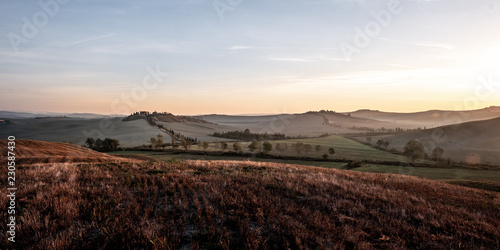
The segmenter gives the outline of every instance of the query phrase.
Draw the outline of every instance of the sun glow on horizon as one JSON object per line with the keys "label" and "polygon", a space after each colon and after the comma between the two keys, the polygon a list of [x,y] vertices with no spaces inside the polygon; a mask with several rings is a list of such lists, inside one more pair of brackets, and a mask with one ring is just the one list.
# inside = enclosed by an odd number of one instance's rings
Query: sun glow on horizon
{"label": "sun glow on horizon", "polygon": [[[243,3],[221,20],[209,1],[166,2],[156,0],[145,2],[127,1],[104,3],[73,2],[62,6],[59,12],[26,43],[19,43],[15,52],[10,33],[22,34],[23,23],[21,17],[42,11],[36,2],[13,2],[0,9],[1,33],[6,35],[0,41],[0,109],[42,112],[88,112],[106,114],[125,114],[139,110],[158,110],[179,114],[205,114],[216,113],[231,114],[291,112],[295,113],[325,109],[347,112],[365,108],[401,112],[412,112],[432,109],[459,110],[500,105],[500,37],[495,24],[500,22],[500,8],[491,3],[466,1],[401,1],[402,11],[391,16],[390,21],[375,34],[366,31],[366,27],[380,21],[373,15],[387,10],[387,1],[298,1],[291,3],[283,1]],[[342,44],[357,45],[363,35],[367,39],[347,61]],[[479,79],[490,79],[489,85],[478,99],[478,90],[484,83]]]}

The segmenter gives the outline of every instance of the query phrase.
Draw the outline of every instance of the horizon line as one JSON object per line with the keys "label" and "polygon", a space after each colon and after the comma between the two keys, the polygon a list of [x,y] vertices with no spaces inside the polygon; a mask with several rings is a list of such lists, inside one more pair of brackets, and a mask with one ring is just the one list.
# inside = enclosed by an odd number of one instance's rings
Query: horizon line
{"label": "horizon line", "polygon": [[[197,116],[218,115],[241,116],[262,116],[281,115],[285,115],[302,114],[310,112],[331,111],[338,113],[345,114],[352,113],[360,111],[371,111],[389,113],[397,113],[401,114],[418,113],[433,111],[452,112],[461,112],[474,111],[486,109],[491,108],[500,108],[500,106],[494,105],[490,105],[475,109],[458,109],[454,110],[446,109],[432,109],[416,111],[389,111],[385,110],[364,108],[351,111],[339,111],[326,109],[316,110],[311,110],[299,112],[270,113],[215,113],[181,114],[175,114],[171,112],[165,111],[158,111],[138,110],[134,112],[142,111],[155,112],[155,111],[159,113],[164,112],[170,113],[177,116]],[[69,115],[73,114],[75,115],[82,114],[90,115],[113,116],[127,116],[131,114],[118,114],[86,112],[68,112],[46,111],[37,111],[15,110],[0,110],[0,112],[4,112],[21,113],[37,115]]]}

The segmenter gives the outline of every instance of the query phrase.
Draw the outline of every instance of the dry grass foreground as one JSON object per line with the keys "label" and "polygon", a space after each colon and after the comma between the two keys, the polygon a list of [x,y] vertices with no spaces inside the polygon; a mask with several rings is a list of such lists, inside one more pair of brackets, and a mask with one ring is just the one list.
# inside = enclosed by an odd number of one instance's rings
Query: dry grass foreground
{"label": "dry grass foreground", "polygon": [[[56,143],[33,140],[16,140],[14,152],[16,155],[16,165],[40,163],[86,162],[93,163],[122,161],[125,159],[106,154],[100,153],[90,149],[68,143]],[[6,165],[8,148],[7,149],[8,140],[0,140],[0,156],[1,154],[0,162],[2,165]]]}
{"label": "dry grass foreground", "polygon": [[[299,249],[308,248],[331,249],[368,249],[373,248],[396,249],[412,248],[431,249],[493,249],[500,245],[500,199],[497,193],[482,191],[406,176],[365,173],[272,163],[217,161],[189,161],[176,163],[142,162],[125,162],[81,163],[23,164],[17,168],[18,183],[17,241],[15,246],[19,249],[31,248],[38,249],[98,248],[209,249]],[[0,245],[7,246],[6,223],[0,223]],[[0,184],[0,204],[7,204],[5,181]],[[0,206],[0,213],[5,219],[7,206]],[[1,176],[6,176],[6,168],[1,168]]]}

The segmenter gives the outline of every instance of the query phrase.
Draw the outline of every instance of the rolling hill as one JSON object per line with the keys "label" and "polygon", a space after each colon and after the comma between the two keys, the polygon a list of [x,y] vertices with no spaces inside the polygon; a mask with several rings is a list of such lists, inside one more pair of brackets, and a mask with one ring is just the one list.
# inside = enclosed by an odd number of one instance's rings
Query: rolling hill
{"label": "rolling hill", "polygon": [[411,113],[403,113],[385,112],[374,110],[360,110],[350,113],[351,116],[363,118],[373,119],[381,121],[391,122],[403,125],[408,124],[421,127],[428,127],[428,128],[461,123],[472,121],[486,120],[500,117],[500,106],[492,106],[487,108],[476,110],[458,111],[433,110]]}
{"label": "rolling hill", "polygon": [[427,146],[429,153],[437,145],[445,150],[444,157],[448,157],[454,160],[472,163],[487,163],[500,164],[500,128],[500,118],[496,118],[488,120],[463,123],[439,127],[434,129],[430,129],[415,131],[387,137],[384,139],[390,142],[391,147],[401,150],[408,141],[412,139],[417,139]]}
{"label": "rolling hill", "polygon": [[40,140],[54,142],[70,142],[79,145],[83,145],[87,137],[102,137],[102,139],[108,137],[120,140],[120,145],[124,147],[131,147],[149,144],[148,140],[153,137],[156,137],[159,133],[163,134],[165,138],[169,138],[168,134],[164,133],[148,124],[146,120],[138,120],[127,122],[122,122],[122,118],[118,117],[114,118],[96,119],[70,118],[68,117],[47,117],[43,118],[23,119],[9,119],[10,123],[0,124],[0,138],[6,138],[12,135],[19,139]]}
{"label": "rolling hill", "polygon": [[392,122],[379,121],[366,118],[360,118],[330,111],[320,111],[318,112],[310,112],[299,114],[285,114],[261,116],[243,116],[213,115],[197,116],[196,118],[202,119],[216,124],[228,126],[234,130],[238,130],[242,131],[248,128],[253,132],[262,133],[283,133],[289,136],[318,136],[326,133],[341,134],[368,131],[372,129],[376,130],[382,128],[394,128],[398,127],[407,128],[416,128],[416,126],[405,124],[396,124]]}
{"label": "rolling hill", "polygon": [[[122,121],[126,123],[133,121],[143,120],[153,124],[160,125],[164,128],[175,132],[191,138],[196,138],[200,141],[207,141],[211,142],[215,140],[223,141],[226,139],[217,138],[210,136],[215,132],[230,130],[233,128],[230,127],[213,123],[200,119],[194,117],[184,116],[177,116],[169,113],[163,112],[165,113],[157,113],[146,115],[137,114],[126,117]],[[169,142],[170,138],[166,141]]]}
{"label": "rolling hill", "polygon": [[[57,249],[80,248],[94,249],[101,248],[206,249],[351,249],[355,248],[418,249],[492,249],[500,245],[500,198],[498,193],[477,190],[408,176],[364,173],[285,164],[223,161],[187,161],[175,163],[151,162],[129,162],[125,161],[118,162],[49,164],[41,162],[35,166],[27,163],[18,168],[16,174],[22,178],[22,187],[16,193],[18,204],[17,221],[23,228],[17,231],[16,248]],[[25,144],[30,142],[18,141],[20,155],[49,155],[56,158],[65,155],[89,156],[90,162],[101,156],[80,148],[53,143]],[[6,223],[0,223],[0,244],[8,247]],[[0,203],[8,204],[6,183],[0,181]],[[0,206],[0,213],[7,214],[7,206]],[[6,176],[6,168],[0,168],[0,174]]]}
{"label": "rolling hill", "polygon": [[119,117],[122,115],[106,115],[90,113],[56,113],[52,112],[40,113],[20,112],[4,111],[0,111],[0,118],[9,119],[33,118],[42,117],[66,117],[77,118],[94,119],[98,119],[114,117]]}

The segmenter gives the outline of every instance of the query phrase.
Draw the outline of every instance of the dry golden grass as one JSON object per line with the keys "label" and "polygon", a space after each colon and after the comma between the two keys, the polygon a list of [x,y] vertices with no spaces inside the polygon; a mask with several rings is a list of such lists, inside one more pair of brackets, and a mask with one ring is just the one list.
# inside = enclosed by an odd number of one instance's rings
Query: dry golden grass
{"label": "dry golden grass", "polygon": [[[81,163],[23,164],[17,169],[18,183],[18,248],[51,249],[83,248],[94,249],[100,248],[205,249],[354,249],[369,249],[373,248],[396,249],[414,248],[429,249],[495,249],[500,243],[500,206],[498,193],[483,191],[405,176],[365,173],[272,163],[217,161],[187,161],[178,163],[140,162],[124,162]],[[0,184],[0,204],[7,204],[5,182]],[[7,245],[5,222],[0,227],[0,245]],[[0,206],[0,214],[6,214],[7,206]],[[6,176],[6,169],[2,168],[1,175]]]}
{"label": "dry golden grass", "polygon": [[[57,143],[33,140],[15,140],[15,148],[13,152],[16,154],[16,164],[48,163],[81,162],[93,162],[91,163],[102,162],[119,161],[123,160],[122,158],[108,155],[93,150],[68,143]],[[2,164],[6,164],[7,160],[6,156],[8,151],[7,145],[9,140],[0,140],[0,156],[1,154],[0,163]]]}

